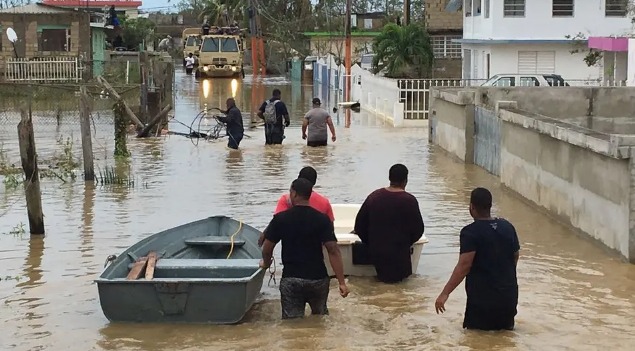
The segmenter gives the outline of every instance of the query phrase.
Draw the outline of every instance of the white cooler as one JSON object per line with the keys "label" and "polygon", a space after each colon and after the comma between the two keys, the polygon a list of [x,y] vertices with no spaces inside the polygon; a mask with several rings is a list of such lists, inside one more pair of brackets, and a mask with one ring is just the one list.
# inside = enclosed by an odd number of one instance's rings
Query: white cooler
{"label": "white cooler", "polygon": [[[376,276],[376,271],[373,265],[353,265],[353,243],[361,241],[357,235],[349,233],[354,229],[355,219],[361,205],[355,204],[332,204],[335,220],[334,224],[335,232],[342,257],[344,266],[344,274],[347,276]],[[413,274],[417,272],[417,268],[424,244],[429,240],[424,236],[413,245],[411,256],[412,268]],[[333,276],[334,274],[329,262],[327,250],[324,249],[325,262],[329,275]]]}

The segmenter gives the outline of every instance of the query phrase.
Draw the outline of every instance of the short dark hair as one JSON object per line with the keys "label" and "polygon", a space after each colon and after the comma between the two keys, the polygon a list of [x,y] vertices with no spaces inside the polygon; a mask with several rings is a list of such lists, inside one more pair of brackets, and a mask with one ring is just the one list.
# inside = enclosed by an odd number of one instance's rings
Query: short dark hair
{"label": "short dark hair", "polygon": [[317,177],[317,173],[315,169],[312,167],[309,166],[302,168],[300,172],[299,173],[298,178],[306,179],[307,180],[311,182],[313,186],[316,184]]}
{"label": "short dark hair", "polygon": [[395,164],[390,168],[389,173],[389,180],[391,184],[400,184],[405,182],[408,178],[408,169],[405,165],[401,164]]}
{"label": "short dark hair", "polygon": [[490,191],[485,188],[479,187],[472,190],[470,198],[470,204],[482,215],[488,214],[490,212],[492,205],[492,195]]}
{"label": "short dark hair", "polygon": [[276,88],[276,89],[273,90],[272,93],[273,96],[279,96],[281,95],[281,91],[280,90]]}
{"label": "short dark hair", "polygon": [[294,180],[291,185],[291,190],[295,191],[298,196],[307,200],[309,199],[312,193],[312,190],[313,186],[309,180],[303,178],[299,178],[295,180]]}

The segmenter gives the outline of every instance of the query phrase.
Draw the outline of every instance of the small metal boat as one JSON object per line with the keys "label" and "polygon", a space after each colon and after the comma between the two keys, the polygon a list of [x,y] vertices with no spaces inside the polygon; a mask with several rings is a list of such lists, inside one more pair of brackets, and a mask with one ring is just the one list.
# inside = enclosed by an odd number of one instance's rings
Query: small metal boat
{"label": "small metal boat", "polygon": [[109,256],[110,263],[97,280],[100,302],[104,314],[111,322],[154,322],[232,324],[240,322],[260,293],[265,273],[259,266],[261,251],[257,244],[260,231],[239,221],[223,216],[214,216],[166,230],[148,237],[133,245],[118,257]]}
{"label": "small metal boat", "polygon": [[[344,267],[344,274],[347,276],[376,276],[376,271],[373,265],[368,263],[364,257],[356,257],[354,247],[362,242],[357,235],[351,233],[354,228],[356,217],[361,205],[357,204],[332,204],[332,207],[335,219],[334,225],[335,229],[335,233],[342,256]],[[416,275],[419,262],[424,244],[428,243],[428,240],[424,234],[411,248],[412,273]],[[334,274],[329,262],[327,252],[324,251],[325,261],[329,275],[333,276]]]}

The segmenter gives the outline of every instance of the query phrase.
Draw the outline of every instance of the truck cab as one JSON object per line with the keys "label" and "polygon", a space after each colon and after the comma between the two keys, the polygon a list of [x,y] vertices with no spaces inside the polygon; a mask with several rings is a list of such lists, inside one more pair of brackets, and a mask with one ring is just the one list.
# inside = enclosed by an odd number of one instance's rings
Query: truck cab
{"label": "truck cab", "polygon": [[201,36],[201,43],[198,56],[199,60],[199,64],[195,74],[196,77],[241,77],[243,73],[244,43],[244,39],[237,27],[235,30],[223,30],[224,28],[213,33]]}

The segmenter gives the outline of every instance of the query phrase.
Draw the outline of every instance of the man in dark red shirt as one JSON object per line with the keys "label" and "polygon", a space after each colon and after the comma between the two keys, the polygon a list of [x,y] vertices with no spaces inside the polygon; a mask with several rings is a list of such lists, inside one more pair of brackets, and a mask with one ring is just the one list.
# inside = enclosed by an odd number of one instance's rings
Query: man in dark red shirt
{"label": "man in dark red shirt", "polygon": [[368,252],[377,272],[377,278],[381,281],[387,283],[398,283],[412,274],[411,251],[412,245],[421,238],[424,232],[424,224],[417,200],[414,196],[405,191],[408,179],[408,168],[402,164],[394,164],[389,171],[390,186],[376,190],[369,195],[361,206],[356,218],[354,231],[368,248]]}

